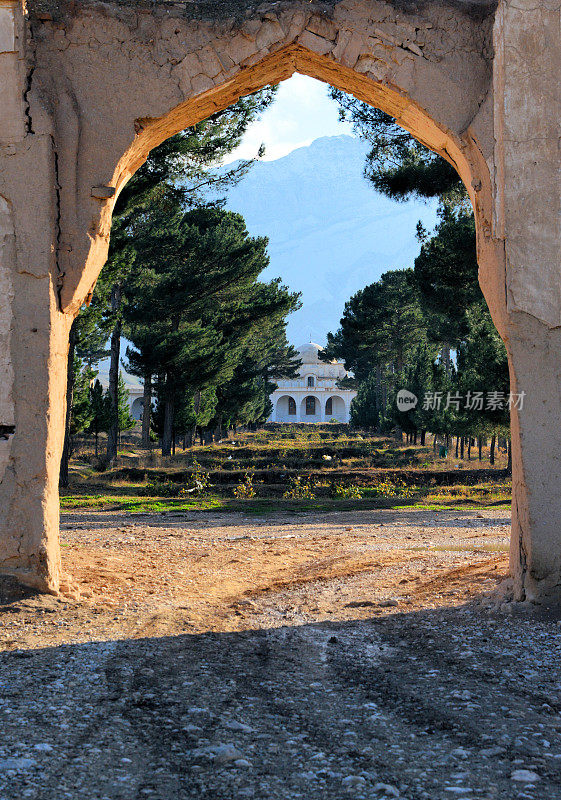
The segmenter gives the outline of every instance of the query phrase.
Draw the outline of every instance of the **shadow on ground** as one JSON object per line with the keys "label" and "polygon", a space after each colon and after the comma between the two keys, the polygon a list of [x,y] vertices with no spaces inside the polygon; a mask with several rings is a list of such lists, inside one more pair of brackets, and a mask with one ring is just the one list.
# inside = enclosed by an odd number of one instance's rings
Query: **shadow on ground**
{"label": "shadow on ground", "polygon": [[400,797],[407,800],[482,799],[558,800],[561,796],[560,641],[557,625],[523,617],[499,618],[467,606],[348,622],[306,625],[263,630],[103,642],[0,654],[0,797],[4,800],[115,799],[288,800]]}
{"label": "shadow on ground", "polygon": [[[224,528],[231,527],[239,527],[244,524],[245,515],[237,511],[216,513],[212,511],[135,513],[117,512],[63,512],[61,514],[61,530],[95,527],[96,529],[113,528],[124,525],[131,526],[148,526],[156,528],[179,528],[184,529],[187,524],[190,530],[207,530],[214,527]],[[255,527],[278,525],[295,526],[303,520],[309,521],[315,516],[328,524],[331,518],[336,516],[338,525],[345,524],[346,515],[356,524],[356,513],[360,513],[360,525],[392,524],[411,525],[420,529],[437,525],[443,528],[466,527],[466,520],[473,519],[474,510],[428,511],[424,509],[419,511],[378,509],[364,510],[359,509],[346,511],[335,509],[331,512],[323,510],[302,512],[297,518],[279,509],[278,513],[269,512],[266,519],[251,517],[251,524]],[[510,515],[483,517],[474,524],[488,526],[500,526],[509,525]]]}

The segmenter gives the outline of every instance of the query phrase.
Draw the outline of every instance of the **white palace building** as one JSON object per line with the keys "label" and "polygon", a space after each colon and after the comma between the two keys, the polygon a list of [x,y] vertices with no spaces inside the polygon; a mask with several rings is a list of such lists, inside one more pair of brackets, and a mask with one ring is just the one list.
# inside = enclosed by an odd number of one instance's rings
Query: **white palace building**
{"label": "white palace building", "polygon": [[278,380],[278,387],[269,397],[274,408],[267,422],[292,423],[349,422],[351,403],[357,392],[349,389],[340,389],[336,386],[338,380],[348,375],[342,363],[320,361],[318,354],[323,348],[311,342],[296,348],[302,364],[299,370],[299,376],[295,378]]}

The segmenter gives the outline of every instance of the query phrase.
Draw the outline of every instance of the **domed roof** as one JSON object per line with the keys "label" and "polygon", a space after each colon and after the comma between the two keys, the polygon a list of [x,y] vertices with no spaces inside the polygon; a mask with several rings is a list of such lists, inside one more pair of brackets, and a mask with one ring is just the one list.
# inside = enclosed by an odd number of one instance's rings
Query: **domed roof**
{"label": "domed roof", "polygon": [[324,349],[321,346],[312,342],[308,342],[298,347],[297,350],[299,357],[303,364],[315,364],[319,363],[318,353]]}

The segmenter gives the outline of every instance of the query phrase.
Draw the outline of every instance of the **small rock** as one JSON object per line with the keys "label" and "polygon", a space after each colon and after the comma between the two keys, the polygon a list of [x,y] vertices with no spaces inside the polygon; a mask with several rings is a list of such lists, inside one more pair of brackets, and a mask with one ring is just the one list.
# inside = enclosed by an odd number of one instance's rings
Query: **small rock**
{"label": "small rock", "polygon": [[223,744],[215,746],[211,749],[215,756],[214,761],[215,764],[222,764],[243,759],[243,754],[237,750],[233,744]]}
{"label": "small rock", "polygon": [[505,753],[505,748],[498,746],[487,748],[480,750],[480,755],[484,757],[491,757],[501,755]]}
{"label": "small rock", "polygon": [[470,751],[469,751],[462,747],[458,747],[451,751],[453,756],[454,755],[460,758],[468,758],[470,755]]}
{"label": "small rock", "polygon": [[190,734],[196,734],[202,731],[202,727],[192,724],[188,724],[183,727],[183,731]]}
{"label": "small rock", "polygon": [[15,757],[10,757],[12,758],[0,759],[0,772],[12,770],[19,772],[23,771],[35,766],[37,762],[34,759],[22,757],[17,758]]}
{"label": "small rock", "polygon": [[252,727],[246,724],[239,722],[236,720],[228,720],[224,722],[224,726],[230,730],[243,732],[250,733],[254,731]]}
{"label": "small rock", "polygon": [[516,782],[532,783],[536,782],[540,780],[540,776],[534,772],[529,770],[523,769],[515,770],[511,775],[511,780],[518,781]]}
{"label": "small rock", "polygon": [[364,777],[356,775],[350,775],[342,779],[342,785],[348,788],[359,786],[363,786],[367,783]]}
{"label": "small rock", "polygon": [[451,696],[457,699],[465,701],[472,699],[472,695],[470,691],[466,690],[462,690],[464,691],[454,691]]}
{"label": "small rock", "polygon": [[345,607],[350,608],[356,608],[376,606],[375,602],[367,600],[362,601],[352,601],[346,604],[345,603]]}
{"label": "small rock", "polygon": [[400,793],[396,786],[380,782],[373,787],[375,791],[379,793],[382,792],[389,797],[399,797]]}
{"label": "small rock", "polygon": [[394,607],[398,606],[398,601],[395,599],[389,599],[384,601],[380,601],[378,604],[379,607]]}

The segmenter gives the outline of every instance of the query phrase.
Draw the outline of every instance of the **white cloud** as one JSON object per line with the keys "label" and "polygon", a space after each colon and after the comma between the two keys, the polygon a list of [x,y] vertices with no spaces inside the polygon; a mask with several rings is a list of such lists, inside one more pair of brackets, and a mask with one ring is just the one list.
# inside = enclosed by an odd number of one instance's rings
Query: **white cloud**
{"label": "white cloud", "polygon": [[240,146],[227,157],[226,163],[242,158],[251,158],[255,157],[262,143],[266,149],[264,160],[275,160],[300,147],[309,145],[316,138],[352,132],[351,125],[338,121],[338,111],[336,103],[329,98],[329,86],[319,81],[297,74],[280,84],[275,100],[271,107],[265,111],[261,118],[249,128]]}

